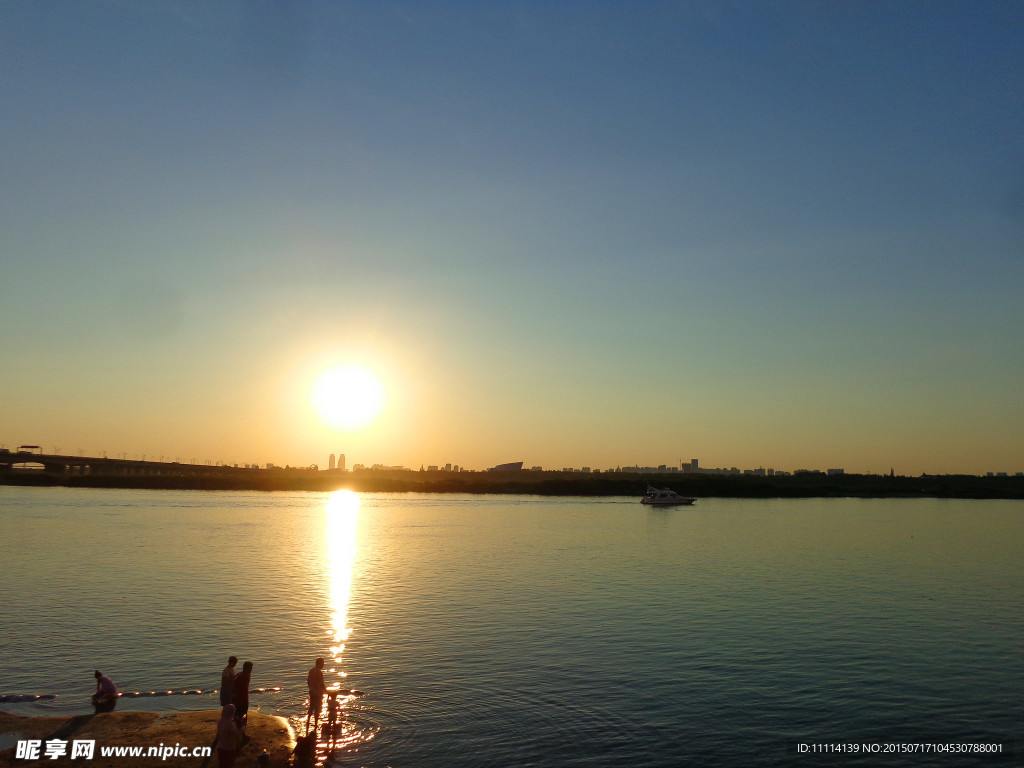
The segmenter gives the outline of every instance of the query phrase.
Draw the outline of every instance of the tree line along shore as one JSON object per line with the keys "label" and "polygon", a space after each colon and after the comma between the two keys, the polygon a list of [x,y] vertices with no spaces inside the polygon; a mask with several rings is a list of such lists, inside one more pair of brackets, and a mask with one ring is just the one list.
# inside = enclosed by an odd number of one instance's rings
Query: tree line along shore
{"label": "tree line along shore", "polygon": [[345,489],[358,492],[478,494],[515,494],[557,496],[642,496],[647,486],[669,487],[683,495],[699,497],[767,498],[916,497],[983,499],[1024,499],[1024,476],[927,475],[909,476],[808,473],[778,476],[724,475],[693,473],[650,474],[640,473],[613,473],[591,474],[550,471],[487,472],[462,472],[395,470],[318,471],[278,469],[204,475],[172,475],[54,474],[36,471],[0,473],[0,484],[49,486],[185,490],[328,491]]}

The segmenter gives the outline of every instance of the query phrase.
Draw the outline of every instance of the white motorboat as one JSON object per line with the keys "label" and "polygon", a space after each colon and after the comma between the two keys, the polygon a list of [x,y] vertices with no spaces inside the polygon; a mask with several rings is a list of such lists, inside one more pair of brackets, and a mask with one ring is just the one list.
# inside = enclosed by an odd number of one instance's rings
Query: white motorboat
{"label": "white motorboat", "polygon": [[685,497],[670,489],[660,489],[648,486],[645,495],[641,498],[641,503],[650,505],[665,506],[691,505],[698,499],[691,497]]}

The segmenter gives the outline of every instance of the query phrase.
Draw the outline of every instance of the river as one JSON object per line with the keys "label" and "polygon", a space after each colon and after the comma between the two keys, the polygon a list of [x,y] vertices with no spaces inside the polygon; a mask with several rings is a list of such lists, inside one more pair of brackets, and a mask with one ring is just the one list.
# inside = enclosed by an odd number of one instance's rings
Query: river
{"label": "river", "polygon": [[84,713],[99,668],[127,692],[203,690],[202,694],[124,697],[118,708],[163,711],[215,708],[220,671],[230,654],[254,662],[252,686],[282,690],[253,695],[253,707],[303,723],[306,672],[318,655],[327,658],[327,682],[366,692],[344,706],[346,764],[374,767],[782,765],[992,765],[992,755],[801,754],[799,744],[1001,743],[1011,750],[1024,720],[1024,609],[1024,502],[915,499],[701,499],[692,508],[648,509],[632,498],[546,498],[537,496],[165,491],[0,487],[0,560],[3,568],[0,694],[58,694],[52,699],[0,705],[15,714]]}

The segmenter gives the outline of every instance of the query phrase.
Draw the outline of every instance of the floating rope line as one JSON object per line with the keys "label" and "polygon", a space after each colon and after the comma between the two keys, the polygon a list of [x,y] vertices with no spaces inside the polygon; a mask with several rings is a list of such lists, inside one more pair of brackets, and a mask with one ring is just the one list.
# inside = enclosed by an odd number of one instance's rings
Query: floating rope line
{"label": "floating rope line", "polygon": [[23,695],[19,694],[10,694],[8,695],[0,695],[0,703],[15,703],[32,702],[42,700],[48,700],[57,698],[58,694]]}
{"label": "floating rope line", "polygon": [[[218,693],[218,690],[204,691],[200,689],[186,689],[184,690],[150,691],[119,692],[118,696],[131,698],[178,695],[197,695]],[[276,693],[282,691],[283,687],[268,687],[250,689],[249,694]]]}
{"label": "floating rope line", "polygon": [[[205,691],[201,689],[192,689],[151,691],[118,692],[118,697],[135,698],[180,695],[198,695],[219,693],[218,690]],[[59,694],[2,694],[0,698],[0,703],[27,703],[58,698]],[[262,687],[249,690],[249,694],[269,694],[281,692],[283,687]],[[349,695],[364,695],[360,692],[351,691]]]}

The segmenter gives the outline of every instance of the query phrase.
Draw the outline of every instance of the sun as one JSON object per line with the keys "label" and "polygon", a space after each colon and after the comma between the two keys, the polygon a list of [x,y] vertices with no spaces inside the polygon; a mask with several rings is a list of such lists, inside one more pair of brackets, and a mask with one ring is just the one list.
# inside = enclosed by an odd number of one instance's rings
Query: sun
{"label": "sun", "polygon": [[348,364],[329,369],[318,377],[313,386],[311,396],[313,407],[324,422],[333,427],[350,430],[360,429],[372,423],[382,410],[385,402],[385,391],[380,379],[370,369],[358,364]]}

